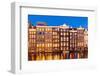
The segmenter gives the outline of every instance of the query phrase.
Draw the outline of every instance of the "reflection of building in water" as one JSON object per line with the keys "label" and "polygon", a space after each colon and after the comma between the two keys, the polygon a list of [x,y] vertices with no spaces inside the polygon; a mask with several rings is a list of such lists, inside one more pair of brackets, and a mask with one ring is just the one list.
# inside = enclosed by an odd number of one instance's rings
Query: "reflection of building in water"
{"label": "reflection of building in water", "polygon": [[46,26],[48,25],[44,22],[38,22],[36,26],[31,26],[33,25],[29,24],[28,31],[28,60],[49,60],[66,59],[72,59],[83,58],[87,58],[88,50],[88,35],[87,30],[81,27],[77,28],[71,28],[65,24],[61,26]]}

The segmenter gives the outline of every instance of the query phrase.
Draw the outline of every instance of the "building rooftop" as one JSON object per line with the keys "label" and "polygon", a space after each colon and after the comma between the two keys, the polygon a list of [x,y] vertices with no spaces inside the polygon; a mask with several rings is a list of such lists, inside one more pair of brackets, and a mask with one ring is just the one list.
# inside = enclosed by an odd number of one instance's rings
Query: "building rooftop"
{"label": "building rooftop", "polygon": [[37,22],[37,26],[47,26],[46,22]]}

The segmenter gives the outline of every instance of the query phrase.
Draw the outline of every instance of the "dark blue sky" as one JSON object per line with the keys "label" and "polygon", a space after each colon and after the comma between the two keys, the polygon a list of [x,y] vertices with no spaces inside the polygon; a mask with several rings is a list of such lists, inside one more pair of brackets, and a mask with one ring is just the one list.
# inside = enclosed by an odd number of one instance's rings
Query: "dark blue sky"
{"label": "dark blue sky", "polygon": [[32,25],[36,26],[36,23],[39,22],[46,22],[48,26],[57,26],[65,24],[64,23],[70,26],[71,27],[76,28],[80,26],[80,25],[85,28],[88,28],[88,17],[72,16],[59,16],[45,15],[28,15],[28,22],[32,23]]}

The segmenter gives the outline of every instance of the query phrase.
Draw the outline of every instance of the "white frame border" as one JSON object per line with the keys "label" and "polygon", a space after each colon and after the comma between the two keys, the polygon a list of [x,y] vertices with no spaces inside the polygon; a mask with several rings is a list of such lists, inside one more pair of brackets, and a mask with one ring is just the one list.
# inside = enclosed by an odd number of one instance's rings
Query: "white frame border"
{"label": "white frame border", "polygon": [[[85,11],[91,11],[95,12],[96,15],[96,8],[92,7],[79,7],[73,6],[75,7],[71,6],[67,6],[67,8],[63,7],[65,6],[61,7],[59,5],[61,4],[56,5],[58,6],[54,5],[56,6],[52,6],[49,4],[50,5],[46,4],[38,4],[40,5],[35,4],[35,5],[31,3],[23,3],[13,2],[11,5],[11,72],[14,73],[21,73],[22,72],[21,67],[20,63],[21,65],[21,57],[20,59],[21,55],[21,51],[20,53],[21,47],[21,43],[20,45],[21,39],[21,32],[20,34],[21,30],[21,25],[20,27],[21,21],[21,16],[20,18],[21,14],[20,15],[21,11],[21,8],[24,7],[28,7],[35,8],[33,7],[38,8],[43,8],[52,9],[56,9],[71,10],[77,10],[82,11],[80,10]],[[48,5],[48,7],[44,7],[47,5]]]}

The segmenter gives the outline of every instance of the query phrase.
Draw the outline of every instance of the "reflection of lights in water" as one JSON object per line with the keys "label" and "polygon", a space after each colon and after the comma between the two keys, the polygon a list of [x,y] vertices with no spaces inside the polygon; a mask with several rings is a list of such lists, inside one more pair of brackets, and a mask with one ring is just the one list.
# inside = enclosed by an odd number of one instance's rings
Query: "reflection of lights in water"
{"label": "reflection of lights in water", "polygon": [[36,60],[40,60],[39,55],[37,55]]}
{"label": "reflection of lights in water", "polygon": [[54,55],[54,60],[60,59],[60,56],[58,55]]}
{"label": "reflection of lights in water", "polygon": [[64,60],[66,57],[66,53],[64,53],[63,56]]}
{"label": "reflection of lights in water", "polygon": [[48,60],[52,60],[52,55],[48,55],[47,58]]}
{"label": "reflection of lights in water", "polygon": [[[32,60],[36,60],[34,59],[39,60],[56,60],[65,59],[63,58],[67,55],[60,54],[62,55],[58,54],[53,55],[51,54],[46,55],[44,54],[37,54],[35,58],[35,56],[32,56]],[[70,54],[70,58],[73,58],[72,54]],[[78,57],[79,59],[79,54]]]}
{"label": "reflection of lights in water", "polygon": [[45,56],[43,54],[41,59],[44,60],[45,60]]}
{"label": "reflection of lights in water", "polygon": [[79,52],[77,57],[80,58],[80,55]]}
{"label": "reflection of lights in water", "polygon": [[70,53],[70,58],[72,58],[72,53]]}
{"label": "reflection of lights in water", "polygon": [[56,60],[67,59],[71,58],[69,59],[73,59],[77,58],[78,59],[83,57],[85,55],[82,53],[76,53],[72,52],[74,53],[69,53],[55,54],[50,53],[42,54],[40,53],[35,55],[31,55],[31,59],[34,60]]}
{"label": "reflection of lights in water", "polygon": [[34,56],[32,56],[32,60],[34,60]]}
{"label": "reflection of lights in water", "polygon": [[61,59],[63,59],[63,55],[61,53]]}

